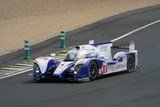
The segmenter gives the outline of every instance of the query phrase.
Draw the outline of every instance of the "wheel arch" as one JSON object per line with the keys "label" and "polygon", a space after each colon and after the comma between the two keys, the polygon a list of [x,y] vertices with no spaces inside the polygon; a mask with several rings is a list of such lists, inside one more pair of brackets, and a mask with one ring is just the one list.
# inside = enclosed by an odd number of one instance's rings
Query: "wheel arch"
{"label": "wheel arch", "polygon": [[56,63],[54,59],[49,57],[45,58],[47,57],[39,57],[41,58],[36,58],[36,59],[34,63],[38,65],[40,69],[42,74],[43,74],[48,70],[54,65],[56,65]]}
{"label": "wheel arch", "polygon": [[102,64],[101,63],[103,62],[97,59],[92,59],[87,62],[87,66],[89,66],[89,65],[92,61],[96,63],[98,67],[98,69],[100,69]]}

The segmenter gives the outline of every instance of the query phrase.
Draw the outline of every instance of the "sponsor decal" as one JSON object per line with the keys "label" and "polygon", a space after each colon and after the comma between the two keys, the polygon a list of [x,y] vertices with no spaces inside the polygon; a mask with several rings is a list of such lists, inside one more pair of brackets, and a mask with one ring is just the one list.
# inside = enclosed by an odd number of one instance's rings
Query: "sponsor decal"
{"label": "sponsor decal", "polygon": [[101,45],[100,47],[100,51],[107,51],[107,45]]}
{"label": "sponsor decal", "polygon": [[124,63],[123,64],[119,64],[116,66],[116,70],[117,69],[125,68],[126,66],[126,64]]}

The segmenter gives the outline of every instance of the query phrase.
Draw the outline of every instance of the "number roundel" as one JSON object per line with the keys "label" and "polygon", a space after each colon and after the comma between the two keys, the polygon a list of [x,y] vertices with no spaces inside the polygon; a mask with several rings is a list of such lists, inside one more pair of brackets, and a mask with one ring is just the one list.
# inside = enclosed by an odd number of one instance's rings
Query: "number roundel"
{"label": "number roundel", "polygon": [[103,65],[102,68],[102,72],[103,74],[107,73],[108,69],[108,65]]}

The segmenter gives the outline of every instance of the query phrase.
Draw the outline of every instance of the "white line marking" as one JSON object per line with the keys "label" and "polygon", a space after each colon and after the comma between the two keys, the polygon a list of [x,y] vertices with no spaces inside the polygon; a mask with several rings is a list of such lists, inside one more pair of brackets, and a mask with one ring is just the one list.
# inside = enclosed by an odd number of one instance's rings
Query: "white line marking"
{"label": "white line marking", "polygon": [[123,38],[129,36],[129,35],[141,30],[148,27],[160,22],[160,20],[156,20],[158,21],[155,21],[151,23],[148,24],[136,29],[125,34],[116,38],[110,41],[113,42],[114,42]]}
{"label": "white line marking", "polygon": [[[13,74],[1,77],[0,76],[0,80],[3,79],[14,76],[24,73],[28,72],[33,70],[33,68],[28,69],[23,71],[18,71],[17,73],[13,73]],[[57,61],[62,61],[64,59],[60,59]]]}
{"label": "white line marking", "polygon": [[[160,22],[160,20],[156,20],[158,21],[155,21],[151,23],[148,24],[136,29],[125,34],[110,41],[113,42],[114,42],[123,38],[129,36],[129,35],[141,30],[150,26]],[[21,72],[15,73],[14,74],[2,77],[0,77],[0,80],[6,78],[18,75],[29,71],[33,70],[32,67],[31,69],[25,70]]]}
{"label": "white line marking", "polygon": [[25,70],[20,72],[14,73],[13,74],[1,77],[0,76],[0,80],[3,79],[14,76],[27,72],[33,70],[32,67],[31,69]]}

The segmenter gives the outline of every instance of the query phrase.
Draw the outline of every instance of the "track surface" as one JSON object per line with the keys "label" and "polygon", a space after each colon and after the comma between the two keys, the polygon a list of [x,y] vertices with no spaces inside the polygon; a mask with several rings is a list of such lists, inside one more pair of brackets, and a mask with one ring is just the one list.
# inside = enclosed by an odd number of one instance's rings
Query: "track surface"
{"label": "track surface", "polygon": [[[160,61],[159,63],[160,55],[160,42],[159,44],[160,38],[159,36],[160,32],[160,23],[159,23],[144,29],[133,34],[116,42],[116,44],[128,44],[129,40],[136,40],[136,47],[139,51],[139,63],[141,64],[141,68],[138,72],[130,73],[123,73],[111,75],[108,76],[95,81],[80,84],[60,82],[56,82],[52,81],[44,83],[34,83],[28,73],[22,74],[17,76],[2,80],[0,80],[0,107],[33,107],[37,106],[42,107],[53,107],[58,106],[65,107],[63,106],[70,107],[74,106],[77,107],[97,107],[99,106],[106,107],[106,106],[111,107],[156,107],[160,106],[160,74],[159,69]],[[90,39],[95,39],[96,41],[109,40],[113,39],[130,31],[159,19],[160,19],[160,5],[158,6],[152,7],[145,9],[136,10],[136,11],[123,14],[102,20],[93,24],[68,33],[73,36],[67,37],[70,44],[82,44],[86,43]]]}

